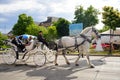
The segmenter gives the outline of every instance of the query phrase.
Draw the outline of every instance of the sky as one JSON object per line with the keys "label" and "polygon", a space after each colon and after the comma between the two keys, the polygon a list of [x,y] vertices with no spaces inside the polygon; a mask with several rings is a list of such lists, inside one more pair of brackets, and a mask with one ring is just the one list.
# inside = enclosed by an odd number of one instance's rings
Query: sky
{"label": "sky", "polygon": [[[75,15],[74,14],[76,6],[78,6],[82,5],[84,9],[86,9],[91,5],[95,8],[99,10],[101,12],[103,7],[106,6],[112,6],[116,9],[120,10],[120,0],[0,0],[0,32],[4,33],[8,33],[13,27],[16,22],[17,22],[18,18],[19,15],[24,13],[28,15],[28,16],[32,16],[33,20],[37,22],[39,22],[46,21],[48,16],[55,17],[61,17],[66,19],[71,22],[73,20],[74,20]],[[101,16],[98,17],[100,18],[99,25],[98,23],[95,27],[99,29],[101,29],[103,25],[101,22]]]}

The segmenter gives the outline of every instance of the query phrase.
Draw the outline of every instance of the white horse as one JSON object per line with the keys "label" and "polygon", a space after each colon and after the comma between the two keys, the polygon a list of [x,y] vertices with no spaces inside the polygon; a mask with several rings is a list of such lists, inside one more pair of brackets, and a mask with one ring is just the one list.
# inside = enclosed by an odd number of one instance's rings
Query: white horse
{"label": "white horse", "polygon": [[86,54],[87,60],[89,67],[94,68],[94,66],[90,61],[89,57],[89,53],[90,43],[94,35],[94,37],[97,37],[98,35],[98,33],[96,29],[92,27],[88,27],[86,28],[82,31],[80,35],[75,37],[65,36],[56,41],[56,43],[58,47],[57,52],[55,58],[55,65],[58,65],[57,60],[58,54],[61,50],[62,51],[62,55],[63,55],[67,64],[70,65],[70,64],[66,56],[65,57],[66,50],[70,50],[73,51],[77,50],[79,53],[79,55],[76,61],[75,60],[75,65],[78,66],[79,66],[78,63],[79,58],[80,60],[81,54],[82,53]]}

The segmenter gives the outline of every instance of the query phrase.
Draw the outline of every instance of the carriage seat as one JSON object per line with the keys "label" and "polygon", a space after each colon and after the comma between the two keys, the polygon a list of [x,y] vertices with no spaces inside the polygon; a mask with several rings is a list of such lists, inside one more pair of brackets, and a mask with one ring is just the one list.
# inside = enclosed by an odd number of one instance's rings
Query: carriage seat
{"label": "carriage seat", "polygon": [[34,39],[31,44],[28,46],[26,46],[27,51],[32,50],[35,48],[36,41]]}
{"label": "carriage seat", "polygon": [[5,44],[9,46],[14,48],[15,51],[18,51],[18,49],[16,45],[12,43],[10,39],[9,39],[5,41]]}
{"label": "carriage seat", "polygon": [[48,49],[46,45],[45,45],[41,42],[37,42],[37,44],[36,44],[39,49],[43,50],[47,50]]}

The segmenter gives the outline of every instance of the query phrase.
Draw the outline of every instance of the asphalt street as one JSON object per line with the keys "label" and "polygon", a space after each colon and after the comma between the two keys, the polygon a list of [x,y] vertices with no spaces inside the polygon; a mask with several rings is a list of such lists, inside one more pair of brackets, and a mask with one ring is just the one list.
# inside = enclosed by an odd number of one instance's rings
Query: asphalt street
{"label": "asphalt street", "polygon": [[85,57],[80,59],[79,62],[79,66],[75,66],[74,61],[75,61],[77,56],[69,55],[67,57],[69,60],[71,64],[69,65],[66,64],[64,60],[63,56],[60,55],[58,58],[58,66],[55,66],[54,63],[47,63],[42,67],[38,67],[34,66],[33,62],[28,60],[27,65],[21,64],[16,66],[14,65],[8,65],[4,64],[3,60],[2,59],[0,55],[0,80],[120,80],[120,57],[113,57],[95,56],[90,56],[91,61],[95,66],[95,68],[89,68],[87,64],[86,59]]}

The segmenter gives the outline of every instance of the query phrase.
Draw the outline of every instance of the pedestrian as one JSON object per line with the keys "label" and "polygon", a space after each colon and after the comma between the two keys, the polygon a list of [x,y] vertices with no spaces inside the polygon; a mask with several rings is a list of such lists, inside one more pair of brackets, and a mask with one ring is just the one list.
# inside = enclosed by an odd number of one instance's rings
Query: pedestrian
{"label": "pedestrian", "polygon": [[101,43],[101,39],[99,35],[96,40],[96,46],[95,50],[98,51],[103,51],[102,44]]}

